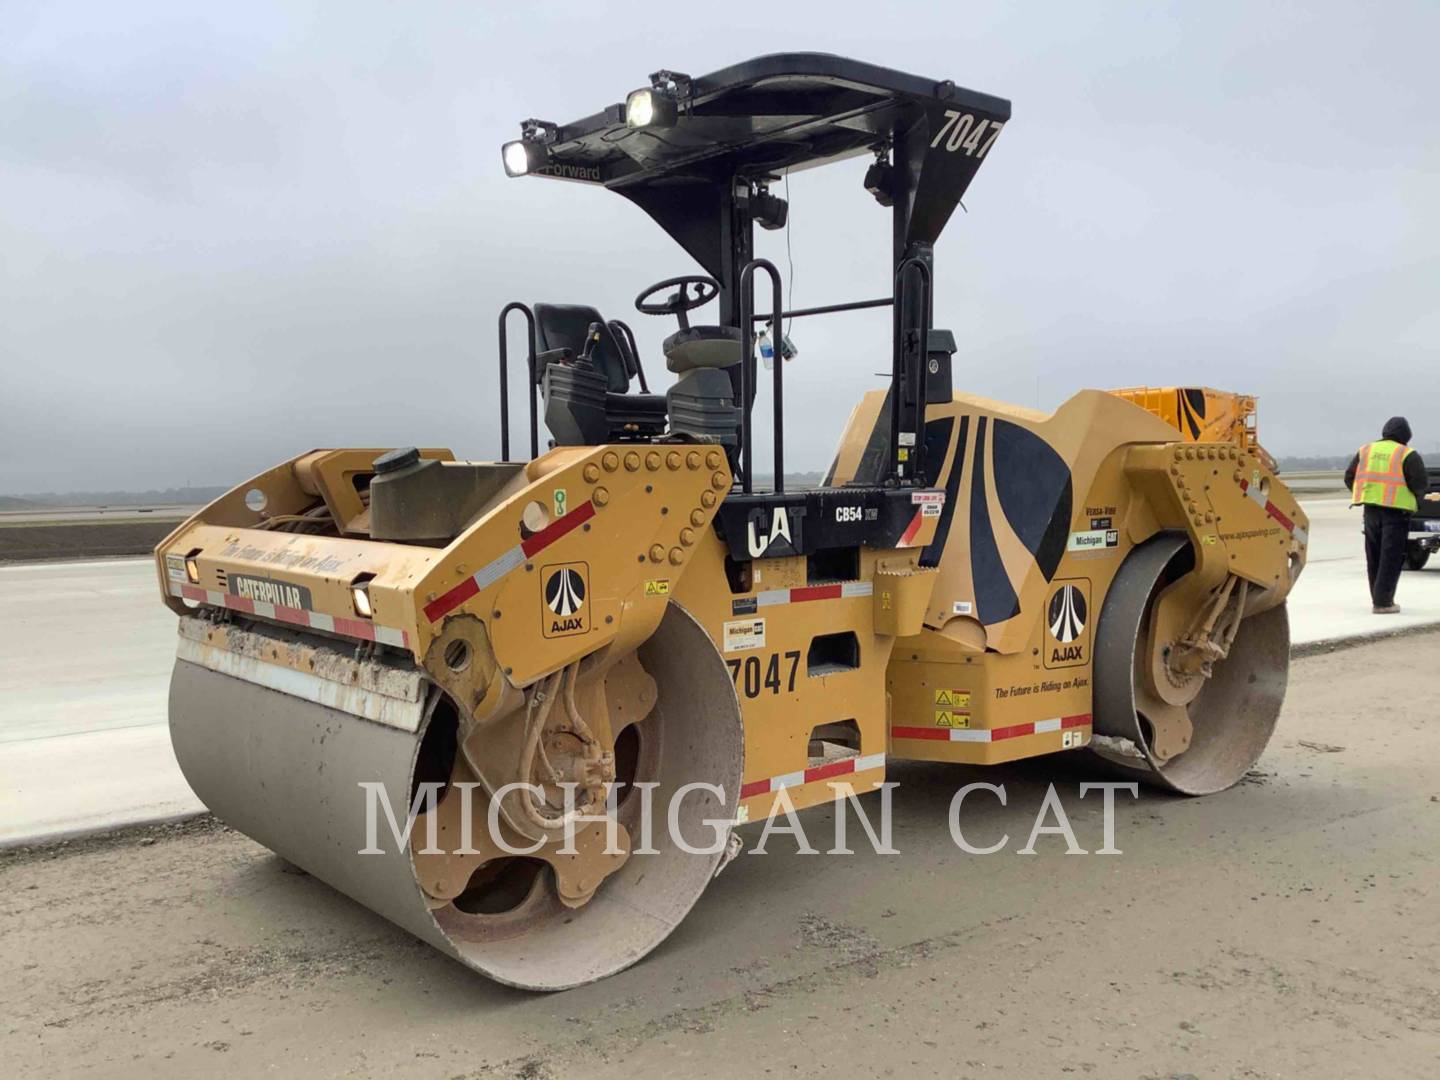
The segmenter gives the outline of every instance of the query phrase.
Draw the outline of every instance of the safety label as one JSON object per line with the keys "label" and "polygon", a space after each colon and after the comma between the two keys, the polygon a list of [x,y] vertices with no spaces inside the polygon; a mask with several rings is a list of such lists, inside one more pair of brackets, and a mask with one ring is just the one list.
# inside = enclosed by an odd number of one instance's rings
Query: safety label
{"label": "safety label", "polygon": [[970,714],[965,712],[946,710],[940,710],[935,713],[934,721],[936,726],[944,728],[959,729],[970,728]]}
{"label": "safety label", "polygon": [[934,703],[937,708],[951,708],[968,709],[971,702],[971,695],[968,690],[950,689],[935,689],[934,694]]}

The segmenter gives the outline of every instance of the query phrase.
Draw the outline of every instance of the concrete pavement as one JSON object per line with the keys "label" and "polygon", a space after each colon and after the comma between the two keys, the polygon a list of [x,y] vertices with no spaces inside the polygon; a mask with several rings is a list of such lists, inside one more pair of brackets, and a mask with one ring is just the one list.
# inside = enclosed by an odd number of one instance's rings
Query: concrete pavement
{"label": "concrete pavement", "polygon": [[[168,678],[174,650],[174,616],[157,601],[154,568],[147,558],[0,566],[0,846],[177,817],[202,809],[180,774],[171,752],[165,715]],[[1404,614],[1385,617],[1370,614],[1359,531],[1359,512],[1348,509],[1343,499],[1313,499],[1304,503],[1312,525],[1309,564],[1290,601],[1293,643],[1302,646],[1440,624],[1440,568],[1403,574],[1399,595]]]}
{"label": "concrete pavement", "polygon": [[170,748],[165,712],[168,680],[175,645],[175,616],[159,603],[154,565],[148,558],[0,566],[0,845],[176,817],[203,809],[181,775]]}
{"label": "concrete pavement", "polygon": [[1440,558],[1421,572],[1403,571],[1396,597],[1403,613],[1393,616],[1376,616],[1370,612],[1361,533],[1361,510],[1350,508],[1344,498],[1303,500],[1302,506],[1312,521],[1308,564],[1289,601],[1293,645],[1299,646],[1366,637],[1440,624]]}

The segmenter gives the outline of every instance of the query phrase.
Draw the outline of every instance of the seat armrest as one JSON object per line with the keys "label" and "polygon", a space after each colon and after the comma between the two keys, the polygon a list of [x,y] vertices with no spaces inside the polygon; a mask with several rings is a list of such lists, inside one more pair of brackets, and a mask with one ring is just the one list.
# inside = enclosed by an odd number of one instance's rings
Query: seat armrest
{"label": "seat armrest", "polygon": [[536,365],[534,373],[534,381],[536,385],[541,385],[545,369],[551,364],[563,363],[568,364],[574,361],[574,351],[567,346],[538,353],[536,357]]}

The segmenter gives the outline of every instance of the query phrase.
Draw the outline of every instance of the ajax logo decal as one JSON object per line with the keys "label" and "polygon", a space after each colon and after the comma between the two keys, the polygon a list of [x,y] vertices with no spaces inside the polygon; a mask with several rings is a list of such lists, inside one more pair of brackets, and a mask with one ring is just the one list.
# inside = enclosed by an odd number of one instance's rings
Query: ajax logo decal
{"label": "ajax logo decal", "polygon": [[1046,668],[1061,668],[1081,665],[1087,662],[1090,634],[1088,622],[1090,582],[1084,578],[1070,581],[1056,581],[1046,607],[1046,637],[1044,662]]}
{"label": "ajax logo decal", "polygon": [[1083,633],[1087,612],[1085,602],[1078,587],[1074,585],[1065,585],[1052,596],[1048,615],[1051,635],[1059,642],[1070,643],[1074,641]]}
{"label": "ajax logo decal", "polygon": [[542,629],[545,637],[552,638],[584,633],[589,631],[587,600],[589,592],[588,565],[584,563],[569,563],[544,567],[542,571],[544,611]]}

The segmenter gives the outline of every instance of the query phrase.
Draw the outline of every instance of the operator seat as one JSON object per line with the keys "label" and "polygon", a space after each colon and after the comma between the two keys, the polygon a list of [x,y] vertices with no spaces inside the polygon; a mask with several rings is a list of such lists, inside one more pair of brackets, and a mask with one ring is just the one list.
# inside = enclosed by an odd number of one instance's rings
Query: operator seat
{"label": "operator seat", "polygon": [[[667,419],[667,403],[664,395],[628,392],[631,379],[640,373],[638,359],[631,351],[625,334],[617,331],[617,324],[607,322],[595,308],[582,305],[536,303],[537,368],[535,375],[545,402],[545,421],[558,445],[594,445],[621,439],[663,434]],[[599,326],[599,339],[590,353],[590,367],[574,363],[583,353],[591,325]]]}
{"label": "operator seat", "polygon": [[668,371],[679,374],[699,368],[727,368],[739,363],[741,356],[741,333],[737,328],[718,326],[694,326],[684,328],[668,336],[662,346]]}
{"label": "operator seat", "polygon": [[671,432],[731,446],[737,444],[740,410],[735,404],[735,391],[729,369],[738,365],[742,358],[742,334],[738,328],[715,326],[686,326],[665,339],[663,346],[667,369],[680,377],[666,393]]}

